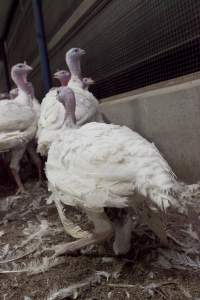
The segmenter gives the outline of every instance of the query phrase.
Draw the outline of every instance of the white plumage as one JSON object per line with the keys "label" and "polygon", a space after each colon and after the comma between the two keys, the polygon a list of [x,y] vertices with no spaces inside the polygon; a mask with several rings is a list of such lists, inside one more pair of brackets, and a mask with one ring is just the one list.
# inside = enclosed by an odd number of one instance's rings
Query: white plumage
{"label": "white plumage", "polygon": [[125,207],[129,205],[134,193],[140,193],[154,202],[157,206],[167,208],[171,202],[175,205],[175,199],[169,196],[172,189],[177,191],[178,185],[176,181],[175,176],[167,163],[162,157],[156,147],[141,136],[128,128],[115,125],[111,125],[100,123],[89,123],[78,129],[66,129],[60,137],[51,147],[49,152],[46,170],[48,179],[54,192],[65,204],[89,208],[106,207]]}
{"label": "white plumage", "polygon": [[[27,73],[33,69],[25,63],[23,64],[18,64],[12,67],[11,75],[13,80],[17,86],[18,90],[16,96],[12,96],[13,100],[4,100],[0,101],[0,152],[4,152],[11,151],[11,158],[10,167],[16,182],[18,186],[20,191],[25,191],[19,175],[19,164],[28,144],[35,136],[37,129],[37,124],[40,111],[40,107],[39,103],[35,99],[33,102],[33,94],[32,96],[33,89],[32,85],[27,81]],[[34,159],[39,164],[39,159],[35,157],[31,145],[28,147],[31,153],[33,153]]]}
{"label": "white plumage", "polygon": [[[38,144],[37,151],[42,155],[46,156],[49,148],[52,142],[56,138],[58,131],[62,128],[64,120],[65,112],[62,104],[57,101],[57,96],[58,88],[52,88],[45,96],[41,104],[41,108],[40,117],[38,123],[38,129],[37,134]],[[70,77],[70,73],[66,71],[62,70],[55,73],[54,76],[56,78],[60,81],[62,87],[67,85]]]}
{"label": "white plumage", "polygon": [[57,89],[51,89],[46,95],[42,102],[41,107],[41,112],[40,117],[38,123],[38,129],[37,134],[38,144],[37,151],[42,155],[47,155],[48,151],[49,148],[52,142],[55,138],[59,130],[62,128],[64,120],[64,116],[65,112],[61,103],[58,102],[56,98],[57,96]]}
{"label": "white plumage", "polygon": [[[30,88],[30,94],[32,97],[32,102],[33,108],[37,116],[38,121],[39,120],[41,108],[41,106],[38,100],[37,98],[36,100],[33,84],[29,82],[28,84]],[[14,88],[12,89],[11,89],[9,93],[10,97],[10,99],[16,99],[16,98],[18,95],[18,88]]]}
{"label": "white plumage", "polygon": [[[138,196],[140,201],[144,201],[152,213],[156,210],[165,210],[171,205],[182,209],[185,205],[183,197],[186,191],[190,191],[188,196],[199,190],[199,185],[187,186],[178,182],[173,172],[168,164],[161,155],[155,145],[149,142],[137,133],[126,127],[122,126],[99,123],[89,123],[79,128],[72,125],[73,118],[67,113],[66,118],[67,128],[61,133],[59,138],[52,144],[50,148],[46,165],[46,173],[49,183],[49,188],[53,193],[52,197],[57,200],[69,205],[81,207],[88,212],[95,224],[96,231],[101,233],[109,229],[109,222],[102,215],[102,209],[106,207],[112,207],[119,208],[132,207],[136,212],[138,208]],[[73,94],[69,89],[63,89],[60,93],[60,98],[64,103],[66,110],[73,112],[72,98]],[[77,249],[74,245],[81,245],[86,245],[84,240],[83,244],[80,241],[73,245],[71,249]],[[106,230],[101,228],[101,218],[106,224]],[[163,230],[153,227],[158,232]],[[116,254],[121,251],[115,249]],[[70,123],[73,128],[68,128]],[[117,240],[120,234],[116,234]],[[114,245],[119,244],[116,240]],[[162,240],[166,240],[164,236]]]}
{"label": "white plumage", "polygon": [[75,95],[76,103],[76,113],[75,111],[77,123],[80,126],[89,122],[95,121],[99,122],[103,122],[100,111],[99,110],[99,103],[98,101],[93,94],[86,89],[83,88],[83,84],[81,80],[77,78],[72,77],[68,84],[68,87],[72,89]]}
{"label": "white plumage", "polygon": [[0,101],[0,152],[6,151],[12,148],[21,144],[29,142],[35,135],[37,128],[37,117],[36,112],[33,105],[31,96],[22,90],[19,90],[18,96],[13,100],[4,100]]}
{"label": "white plumage", "polygon": [[[96,121],[99,122],[104,122],[101,114],[99,111],[99,105],[98,101],[94,96],[84,85],[81,74],[80,59],[81,55],[85,53],[84,51],[78,48],[72,48],[67,52],[66,57],[66,61],[68,66],[71,73],[71,79],[65,84],[60,83],[63,86],[67,84],[73,91],[75,95],[76,101],[76,116],[77,124],[81,126],[82,125],[88,122]],[[58,89],[53,89],[46,95],[42,102],[41,109],[41,114],[38,125],[38,131],[37,135],[38,139],[38,151],[43,155],[47,155],[49,147],[58,134],[59,130],[61,130],[64,123],[65,111],[62,104],[57,101],[57,93]],[[64,71],[59,71],[55,77],[60,80],[61,73],[59,73]]]}

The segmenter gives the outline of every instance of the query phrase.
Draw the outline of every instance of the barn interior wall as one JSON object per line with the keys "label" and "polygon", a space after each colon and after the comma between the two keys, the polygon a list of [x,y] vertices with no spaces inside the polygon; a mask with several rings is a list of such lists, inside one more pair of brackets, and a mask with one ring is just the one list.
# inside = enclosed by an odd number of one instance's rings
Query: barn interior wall
{"label": "barn interior wall", "polygon": [[[199,58],[195,60],[195,55],[199,39],[196,44],[192,44],[196,39],[197,18],[199,13],[200,3],[196,1],[191,2],[186,0],[166,1],[153,0],[149,1],[111,0],[69,1],[61,0],[57,1],[58,6],[55,10],[55,1],[49,0],[43,0],[44,19],[48,46],[51,72],[59,68],[66,68],[64,59],[67,49],[74,46],[81,47],[87,51],[87,55],[83,61],[83,71],[85,75],[93,77],[97,83],[94,90],[95,95],[102,98],[106,95],[112,95],[130,86],[136,87],[141,82],[145,85],[151,79],[151,68],[155,67],[147,55],[160,53],[159,63],[152,71],[163,79],[163,75],[174,76],[174,63],[170,63],[170,56],[167,56],[165,41],[169,43],[171,52],[177,42],[176,37],[180,35],[182,29],[184,41],[178,41],[180,45],[184,44],[184,48],[181,53],[190,53],[189,46],[194,47],[189,59],[195,68],[199,69]],[[200,142],[199,138],[200,118],[200,87],[188,92],[186,88],[181,92],[167,94],[163,96],[156,96],[133,99],[127,102],[122,98],[118,102],[104,103],[102,107],[107,116],[115,123],[127,125],[136,130],[150,140],[153,140],[168,160],[179,177],[190,182],[200,178],[199,170],[200,158],[199,154]],[[36,96],[41,100],[44,95],[37,46],[34,33],[34,24],[31,0],[24,0],[15,15],[7,41],[8,49],[8,58],[10,66],[17,62],[25,60],[35,68],[31,75],[31,80],[35,86]],[[83,8],[92,2],[91,9],[83,16],[79,16],[80,12],[76,13],[77,23],[70,27],[70,17],[80,6]],[[187,73],[186,62],[181,54],[173,52],[174,62],[179,58],[184,59],[178,62],[181,75]],[[156,39],[156,30],[161,30],[160,35],[163,39]],[[182,13],[187,14],[187,19],[181,19],[181,10],[184,6]],[[142,60],[146,57],[150,65],[144,65]],[[132,67],[130,73],[125,72],[128,65]],[[134,13],[137,9],[138,19],[134,20]],[[190,16],[192,16],[191,31],[189,29]],[[146,7],[147,19],[144,10],[138,8]],[[164,23],[166,13],[169,18]],[[147,9],[150,1],[153,5]],[[178,16],[171,14],[176,11]],[[163,7],[158,8],[161,2]],[[146,38],[142,38],[145,32]],[[144,20],[147,20],[143,27]],[[149,11],[154,10],[154,14]],[[169,23],[172,27],[167,27]],[[147,39],[152,36],[152,40]]]}
{"label": "barn interior wall", "polygon": [[178,178],[189,183],[193,183],[200,180],[200,157],[199,153],[200,145],[200,79],[177,84],[166,88],[161,87],[152,91],[134,95],[127,98],[125,95],[117,100],[107,101],[101,104],[101,109],[112,122],[118,124],[127,126],[135,130],[157,146],[161,153],[167,160],[175,172]]}
{"label": "barn interior wall", "polygon": [[[157,82],[166,80],[197,71],[200,67],[199,47],[200,43],[199,32],[199,20],[200,2],[184,0],[167,1],[153,0],[149,1],[133,0],[60,0],[56,2],[49,0],[42,0],[42,5],[48,48],[51,72],[53,72],[58,68],[66,68],[64,57],[67,50],[71,47],[82,47],[88,52],[83,61],[83,71],[85,75],[93,77],[96,83],[92,90],[98,98],[103,98]],[[30,77],[36,89],[36,94],[40,99],[43,95],[43,90],[38,51],[35,36],[33,14],[31,0],[22,0],[16,12],[7,41],[9,61],[10,65],[24,59],[35,67]]]}

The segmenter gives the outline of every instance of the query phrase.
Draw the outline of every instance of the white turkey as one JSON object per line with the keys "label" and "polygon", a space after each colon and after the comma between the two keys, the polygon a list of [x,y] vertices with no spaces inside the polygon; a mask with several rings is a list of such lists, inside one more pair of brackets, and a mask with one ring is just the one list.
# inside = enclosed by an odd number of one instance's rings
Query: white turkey
{"label": "white turkey", "polygon": [[98,122],[103,122],[102,114],[101,114],[98,100],[94,96],[86,87],[85,89],[85,84],[83,81],[81,69],[81,57],[86,53],[85,50],[78,48],[71,48],[66,54],[66,62],[71,73],[71,78],[67,86],[72,89],[75,95],[76,103],[76,116],[77,124],[80,126],[89,122],[95,121]]}
{"label": "white turkey", "polygon": [[[81,56],[86,52],[79,48],[71,48],[66,54],[66,62],[68,66],[71,76],[68,84],[75,94],[76,100],[76,119],[78,125],[82,125],[88,122],[94,121],[103,122],[104,120],[102,115],[99,110],[99,104],[96,98],[89,92],[87,87],[92,83],[89,79],[87,85],[82,81],[81,64]],[[41,107],[41,114],[38,127],[38,146],[37,151],[42,155],[47,155],[50,146],[59,133],[63,128],[65,116],[65,110],[61,103],[58,102],[54,94],[53,97],[48,97],[43,100]],[[66,232],[74,237],[80,237],[85,236],[85,232],[81,231],[79,227],[74,225],[70,220],[65,218],[64,228]],[[63,220],[64,216],[63,213],[63,209],[61,203],[55,202],[60,216]],[[54,76],[59,79],[61,74],[60,71]]]}
{"label": "white turkey", "polygon": [[18,96],[13,100],[4,100],[0,101],[0,152],[4,152],[11,151],[11,158],[10,167],[20,192],[24,192],[24,187],[22,183],[21,179],[19,175],[19,167],[20,161],[25,151],[28,144],[34,137],[36,133],[37,127],[37,115],[34,109],[33,103],[32,96],[30,92],[30,84],[27,80],[27,74],[33,69],[25,63],[20,63],[13,66],[11,70],[11,76],[16,85],[18,89]]}
{"label": "white turkey", "polygon": [[[38,145],[37,150],[42,156],[46,156],[48,152],[49,147],[51,143],[57,134],[57,131],[62,127],[64,119],[64,110],[62,104],[57,101],[57,92],[58,88],[52,88],[46,95],[42,102],[41,107],[41,112],[38,124],[38,133],[37,131]],[[66,86],[70,78],[70,73],[64,70],[60,70],[54,74],[54,78],[58,79],[61,85],[62,86]]]}
{"label": "white turkey", "polygon": [[[75,115],[75,107],[76,103],[73,91],[68,88],[61,88],[58,97],[65,107],[65,129],[52,144],[49,150],[46,166],[46,173],[53,199],[58,202],[81,208],[85,211],[88,217],[94,224],[94,233],[74,242],[66,244],[58,250],[57,254],[74,251],[91,244],[100,242],[110,238],[114,230],[115,236],[113,247],[116,254],[126,253],[130,248],[131,231],[132,227],[131,214],[132,209],[144,219],[150,227],[161,239],[163,243],[167,243],[167,238],[162,223],[162,212],[171,206],[182,210],[186,204],[185,195],[190,196],[199,195],[199,184],[189,186],[178,182],[175,175],[154,144],[149,142],[139,134],[124,126],[92,122],[78,128]],[[106,208],[113,208],[113,211],[125,208],[129,211],[124,220],[117,222],[111,222],[105,212]],[[191,199],[187,199],[188,204]]]}
{"label": "white turkey", "polygon": [[[53,76],[61,81],[61,86],[68,84],[75,94],[76,100],[76,117],[78,125],[82,125],[88,122],[94,121],[103,122],[104,120],[102,115],[99,110],[99,104],[96,98],[89,92],[87,87],[92,84],[89,79],[87,85],[82,81],[81,66],[81,56],[86,52],[79,48],[71,48],[66,54],[66,62],[70,71],[71,75],[70,81],[69,79],[69,72],[68,74],[68,78],[64,81],[61,76],[66,76],[65,71],[59,71]],[[42,102],[40,119],[38,125],[38,131],[37,135],[38,139],[38,148],[37,150],[41,155],[46,156],[49,148],[52,142],[57,135],[59,130],[61,130],[63,125],[65,113],[63,106],[58,102],[56,96],[57,90],[53,89],[47,94]]]}
{"label": "white turkey", "polygon": [[[51,144],[57,136],[60,130],[62,130],[65,118],[65,110],[63,106],[57,99],[57,93],[59,88],[52,88],[47,94],[43,100],[41,106],[41,111],[40,118],[38,124],[38,129],[37,133],[38,143],[37,151],[43,156],[47,156],[49,148]],[[67,233],[76,238],[80,238],[85,236],[85,232],[80,229],[79,226],[74,225],[69,219],[65,218],[64,228]],[[70,73],[64,70],[60,70],[54,74],[54,78],[58,79],[62,87],[63,86],[67,86],[70,78]],[[63,212],[63,208],[61,203],[57,203],[55,202],[60,216],[63,220],[64,215]]]}
{"label": "white turkey", "polygon": [[[29,142],[26,148],[26,149],[30,156],[37,169],[38,173],[39,181],[39,185],[42,181],[42,163],[40,158],[35,149],[36,149],[36,143],[34,138],[33,140]],[[35,98],[35,95],[34,88],[31,82],[29,82],[29,86],[28,84],[30,95],[32,96],[33,108],[34,109],[37,116],[37,120],[39,120],[40,114],[40,105],[39,101]],[[9,94],[11,99],[15,99],[18,95],[18,88],[14,88],[10,90]]]}

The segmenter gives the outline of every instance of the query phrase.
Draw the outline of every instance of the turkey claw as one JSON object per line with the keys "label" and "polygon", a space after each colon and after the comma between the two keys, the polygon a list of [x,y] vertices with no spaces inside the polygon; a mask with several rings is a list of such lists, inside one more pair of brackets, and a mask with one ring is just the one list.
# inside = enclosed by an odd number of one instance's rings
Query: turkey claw
{"label": "turkey claw", "polygon": [[29,192],[27,191],[23,188],[24,189],[20,188],[19,188],[16,193],[16,195],[29,195]]}

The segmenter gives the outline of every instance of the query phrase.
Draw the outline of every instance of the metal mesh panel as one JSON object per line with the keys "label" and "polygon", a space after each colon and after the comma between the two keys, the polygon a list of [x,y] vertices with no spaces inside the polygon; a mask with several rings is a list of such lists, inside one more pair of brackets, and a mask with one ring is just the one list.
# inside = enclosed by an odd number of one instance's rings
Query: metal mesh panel
{"label": "metal mesh panel", "polygon": [[[100,98],[106,97],[131,90],[151,84],[193,72],[198,71],[200,68],[200,0],[172,0],[168,1],[162,0],[114,0],[107,3],[89,22],[71,37],[66,37],[60,45],[59,56],[63,57],[66,50],[73,46],[80,46],[87,50],[87,56],[84,62],[83,67],[85,75],[91,76],[98,82],[94,87],[95,94]],[[55,58],[53,65],[57,67],[60,60]]]}

